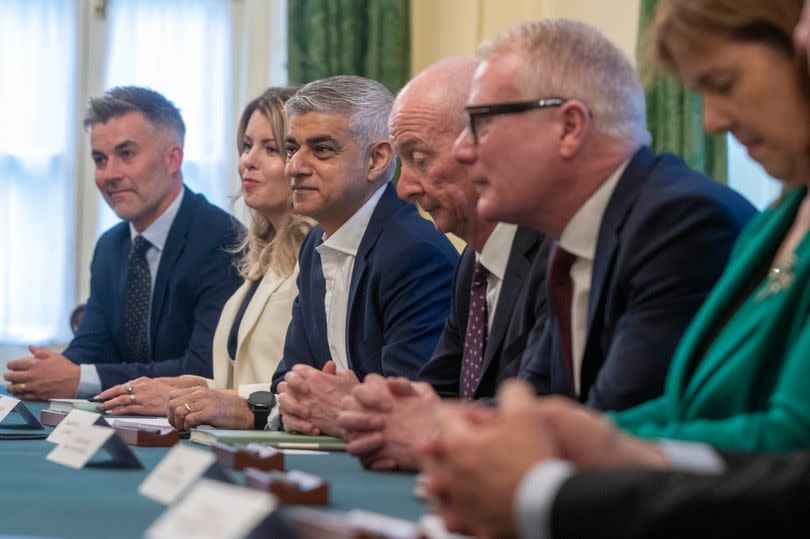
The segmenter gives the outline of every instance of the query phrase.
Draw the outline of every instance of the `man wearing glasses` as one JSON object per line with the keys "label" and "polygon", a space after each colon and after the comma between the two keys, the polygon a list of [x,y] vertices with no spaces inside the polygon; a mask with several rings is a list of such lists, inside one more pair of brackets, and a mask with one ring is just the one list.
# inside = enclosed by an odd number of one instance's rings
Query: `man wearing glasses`
{"label": "man wearing glasses", "polygon": [[755,212],[749,203],[729,189],[692,170],[672,155],[657,155],[647,147],[651,138],[646,128],[644,93],[634,69],[624,55],[595,29],[574,21],[557,20],[523,24],[483,47],[466,111],[468,127],[455,143],[455,157],[468,166],[479,191],[478,212],[483,218],[530,226],[555,239],[547,276],[550,309],[549,324],[535,329],[524,357],[522,376],[532,382],[538,394],[559,393],[602,410],[621,410],[660,395],[671,355],[682,334],[722,270],[731,247],[740,229]]}

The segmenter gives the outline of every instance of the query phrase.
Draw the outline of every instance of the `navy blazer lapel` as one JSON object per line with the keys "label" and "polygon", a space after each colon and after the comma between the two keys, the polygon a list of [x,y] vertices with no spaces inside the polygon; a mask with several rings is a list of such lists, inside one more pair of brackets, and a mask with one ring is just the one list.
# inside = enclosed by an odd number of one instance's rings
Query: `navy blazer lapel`
{"label": "navy blazer lapel", "polygon": [[[115,293],[114,298],[120,298],[120,303],[112,310],[111,315],[114,321],[112,327],[119,328],[123,335],[124,327],[124,311],[126,308],[126,282],[128,271],[129,256],[132,244],[130,228],[128,223],[124,222],[120,232],[121,236],[115,244],[117,251],[114,255],[118,263],[114,266],[111,283]],[[120,351],[123,358],[123,351]]]}
{"label": "navy blazer lapel", "polygon": [[605,298],[606,286],[612,274],[617,250],[620,244],[620,231],[637,198],[640,188],[655,160],[655,156],[649,148],[643,146],[635,153],[618,182],[603,216],[596,247],[589,298],[588,319],[588,341],[592,333],[592,329],[596,315]]}
{"label": "navy blazer lapel", "polygon": [[[405,202],[399,199],[392,184],[388,183],[373,212],[358,249],[352,272],[347,309],[346,342],[350,343],[354,330],[351,318],[359,284],[367,268],[367,259],[388,220]],[[349,367],[352,368],[352,361],[350,347],[347,351]]]}
{"label": "navy blazer lapel", "polygon": [[[315,241],[315,245],[311,252],[313,258],[313,262],[310,266],[312,269],[309,276],[309,295],[312,299],[312,313],[306,313],[311,316],[316,326],[314,334],[320,336],[317,342],[322,342],[327,355],[324,357],[331,357],[330,347],[329,349],[325,305],[325,280],[323,270],[322,260],[317,249],[323,242],[323,231],[319,224],[311,230],[310,234],[317,234]],[[322,349],[314,353],[325,353]]]}
{"label": "navy blazer lapel", "polygon": [[535,246],[538,240],[538,236],[530,230],[519,227],[516,232],[510,251],[509,257],[495,312],[495,316],[487,338],[486,350],[484,355],[482,372],[486,372],[496,355],[501,353],[509,343],[504,342],[511,319],[511,312],[517,302],[531,265],[528,255]]}
{"label": "navy blazer lapel", "polygon": [[[373,212],[358,248],[357,254],[352,272],[352,276],[349,293],[349,306],[353,305],[359,282],[366,268],[366,260],[373,248],[387,221],[404,203],[397,196],[392,185],[388,183],[384,188],[385,190]],[[349,324],[346,326],[348,332]]]}
{"label": "navy blazer lapel", "polygon": [[158,268],[152,299],[152,304],[150,320],[150,341],[152,348],[152,358],[155,353],[154,344],[157,340],[157,332],[160,316],[167,292],[170,277],[185,247],[193,216],[196,195],[192,193],[186,188],[183,195],[183,199],[168,234]]}

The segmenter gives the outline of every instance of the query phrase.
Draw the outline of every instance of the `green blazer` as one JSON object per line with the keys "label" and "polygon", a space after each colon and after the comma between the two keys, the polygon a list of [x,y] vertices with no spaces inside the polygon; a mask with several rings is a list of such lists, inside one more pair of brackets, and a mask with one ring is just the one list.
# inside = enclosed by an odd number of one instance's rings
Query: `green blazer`
{"label": "green blazer", "polygon": [[810,243],[806,234],[796,249],[793,270],[785,272],[791,281],[780,287],[771,279],[762,277],[791,226],[806,193],[806,189],[796,189],[787,193],[769,209],[753,219],[740,236],[729,259],[728,267],[685,333],[674,356],[661,397],[611,416],[620,428],[643,438],[665,438],[706,442],[720,448],[777,452],[810,448],[810,303]]}

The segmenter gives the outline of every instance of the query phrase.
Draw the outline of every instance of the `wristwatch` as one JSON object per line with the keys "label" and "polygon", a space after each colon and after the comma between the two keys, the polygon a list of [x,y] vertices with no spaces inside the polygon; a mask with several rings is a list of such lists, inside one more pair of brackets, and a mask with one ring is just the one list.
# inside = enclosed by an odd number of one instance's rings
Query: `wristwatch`
{"label": "wristwatch", "polygon": [[254,430],[264,430],[266,426],[269,415],[276,402],[276,397],[272,392],[266,391],[257,391],[250,394],[247,400],[249,406],[254,415]]}

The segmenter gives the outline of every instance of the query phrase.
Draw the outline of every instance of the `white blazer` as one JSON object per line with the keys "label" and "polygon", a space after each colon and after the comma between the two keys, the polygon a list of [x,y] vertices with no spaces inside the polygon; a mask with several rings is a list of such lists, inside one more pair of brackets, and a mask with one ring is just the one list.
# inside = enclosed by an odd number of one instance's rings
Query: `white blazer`
{"label": "white blazer", "polygon": [[260,389],[269,390],[273,375],[282,357],[287,329],[291,319],[292,304],[298,294],[297,279],[299,268],[297,263],[291,275],[282,278],[269,270],[258,287],[245,312],[238,331],[238,342],[235,360],[231,360],[226,348],[233,321],[252,282],[246,280],[224,305],[215,333],[213,344],[213,362],[214,386],[218,389],[239,389],[239,387],[260,384],[265,387],[254,387],[239,393],[247,393]]}

